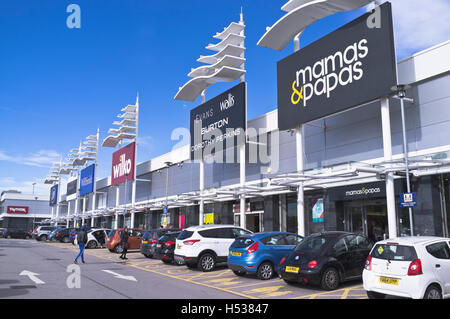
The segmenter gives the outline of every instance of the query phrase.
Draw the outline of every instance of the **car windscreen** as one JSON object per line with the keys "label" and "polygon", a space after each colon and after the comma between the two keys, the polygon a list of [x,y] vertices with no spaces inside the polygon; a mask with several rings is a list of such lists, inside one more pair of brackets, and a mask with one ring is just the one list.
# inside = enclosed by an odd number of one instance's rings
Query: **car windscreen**
{"label": "car windscreen", "polygon": [[417,259],[417,254],[415,249],[413,246],[409,246],[393,244],[377,244],[372,251],[370,255],[374,258],[387,260],[410,261]]}
{"label": "car windscreen", "polygon": [[294,250],[297,252],[311,253],[315,254],[321,251],[321,250],[326,244],[332,240],[334,239],[330,237],[320,236],[312,236],[304,239],[296,246]]}
{"label": "car windscreen", "polygon": [[182,240],[189,238],[192,236],[194,232],[192,231],[183,230],[177,238],[177,239]]}
{"label": "car windscreen", "polygon": [[246,237],[239,237],[234,241],[230,247],[231,248],[246,248],[253,244],[255,242],[251,239]]}
{"label": "car windscreen", "polygon": [[113,237],[115,233],[116,230],[111,230],[109,234],[108,233],[108,237]]}

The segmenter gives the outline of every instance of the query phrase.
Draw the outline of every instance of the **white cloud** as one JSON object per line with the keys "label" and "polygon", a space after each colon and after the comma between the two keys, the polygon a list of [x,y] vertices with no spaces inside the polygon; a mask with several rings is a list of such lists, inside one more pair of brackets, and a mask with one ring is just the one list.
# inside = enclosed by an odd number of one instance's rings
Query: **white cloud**
{"label": "white cloud", "polygon": [[44,180],[40,179],[37,179],[33,181],[18,181],[13,177],[0,177],[0,191],[12,190],[16,190],[21,192],[24,194],[33,194],[33,183],[37,183],[34,186],[34,194],[39,195],[49,195],[50,185],[44,184]]}
{"label": "white cloud", "polygon": [[401,59],[422,50],[433,46],[450,39],[450,0],[392,0],[393,15],[397,56]]}
{"label": "white cloud", "polygon": [[42,150],[35,152],[29,154],[25,156],[21,155],[15,156],[7,155],[4,151],[0,150],[0,161],[7,161],[15,163],[29,166],[42,167],[49,167],[55,162],[59,162],[60,158],[60,154],[53,150]]}

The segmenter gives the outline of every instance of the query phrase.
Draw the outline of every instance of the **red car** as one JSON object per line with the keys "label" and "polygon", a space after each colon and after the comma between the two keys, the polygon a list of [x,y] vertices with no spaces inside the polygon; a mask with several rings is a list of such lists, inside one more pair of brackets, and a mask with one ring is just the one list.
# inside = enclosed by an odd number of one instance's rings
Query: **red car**
{"label": "red car", "polygon": [[[123,249],[121,243],[120,244],[121,239],[121,235],[123,231],[123,227],[122,229],[115,229],[110,232],[106,241],[106,247],[112,252],[118,253],[122,253]],[[143,235],[146,231],[142,229],[128,228],[129,239],[128,237],[129,250],[133,250],[140,249],[141,241]]]}

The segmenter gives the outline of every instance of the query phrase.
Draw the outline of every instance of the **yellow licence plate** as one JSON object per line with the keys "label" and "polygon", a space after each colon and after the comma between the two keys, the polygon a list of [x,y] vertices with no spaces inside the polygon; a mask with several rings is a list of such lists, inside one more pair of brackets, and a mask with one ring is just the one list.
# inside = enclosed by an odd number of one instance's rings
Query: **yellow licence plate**
{"label": "yellow licence plate", "polygon": [[177,245],[177,249],[181,249],[183,247],[181,245]]}
{"label": "yellow licence plate", "polygon": [[285,270],[286,272],[297,273],[299,272],[299,267],[296,267],[286,266]]}
{"label": "yellow licence plate", "polygon": [[143,241],[143,244],[148,244],[148,241]]}
{"label": "yellow licence plate", "polygon": [[232,252],[232,256],[235,256],[239,257],[243,254],[240,252]]}
{"label": "yellow licence plate", "polygon": [[399,280],[394,278],[384,277],[380,277],[379,280],[380,283],[390,284],[393,285],[397,285],[399,284]]}

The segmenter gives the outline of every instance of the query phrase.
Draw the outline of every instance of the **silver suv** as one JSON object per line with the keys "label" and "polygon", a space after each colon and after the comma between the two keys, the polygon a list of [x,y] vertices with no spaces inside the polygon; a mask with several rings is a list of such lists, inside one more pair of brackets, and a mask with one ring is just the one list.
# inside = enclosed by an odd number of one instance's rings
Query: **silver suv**
{"label": "silver suv", "polygon": [[36,240],[41,241],[46,241],[51,232],[57,228],[54,226],[40,226],[36,228],[33,234],[33,236]]}

